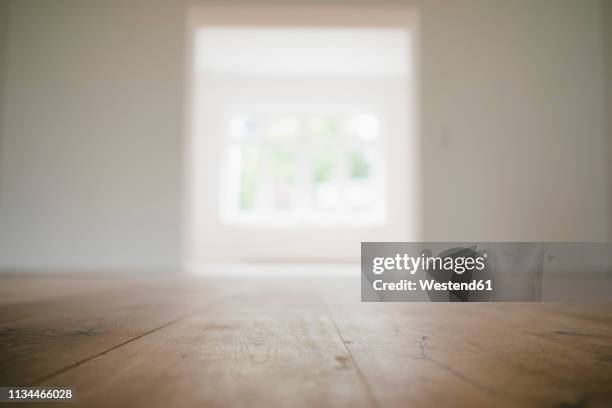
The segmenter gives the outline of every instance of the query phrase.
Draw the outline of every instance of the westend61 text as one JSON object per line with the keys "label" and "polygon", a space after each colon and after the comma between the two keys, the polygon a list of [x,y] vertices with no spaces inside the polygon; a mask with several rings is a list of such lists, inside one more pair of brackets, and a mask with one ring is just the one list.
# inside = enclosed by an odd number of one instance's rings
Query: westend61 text
{"label": "westend61 text", "polygon": [[375,280],[373,283],[374,290],[379,291],[412,291],[419,290],[428,291],[432,290],[449,291],[492,291],[492,284],[491,280],[474,280],[470,282],[453,282],[449,281],[445,282],[440,282],[433,280],[418,280],[418,286],[416,281],[403,280],[392,282],[385,282],[382,280]]}

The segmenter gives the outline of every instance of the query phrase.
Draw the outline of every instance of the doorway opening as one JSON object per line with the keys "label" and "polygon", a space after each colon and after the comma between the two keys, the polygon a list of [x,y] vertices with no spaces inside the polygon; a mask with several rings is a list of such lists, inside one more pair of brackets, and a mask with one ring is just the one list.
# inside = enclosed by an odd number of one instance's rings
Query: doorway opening
{"label": "doorway opening", "polygon": [[191,52],[189,93],[191,102],[188,153],[188,213],[186,225],[187,269],[199,269],[206,264],[224,262],[352,262],[359,260],[361,241],[406,241],[417,236],[416,206],[418,155],[414,109],[414,15],[406,9],[391,11],[387,8],[379,15],[373,9],[287,8],[243,8],[207,7],[193,10],[190,21],[189,38]]}

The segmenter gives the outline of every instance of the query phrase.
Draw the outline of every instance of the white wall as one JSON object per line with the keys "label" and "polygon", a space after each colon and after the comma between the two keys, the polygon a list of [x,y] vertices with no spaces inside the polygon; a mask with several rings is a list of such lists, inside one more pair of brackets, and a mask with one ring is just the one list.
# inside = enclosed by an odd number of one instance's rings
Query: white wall
{"label": "white wall", "polygon": [[425,170],[423,206],[426,238],[437,240],[606,240],[609,236],[608,181],[603,84],[602,79],[600,2],[596,1],[556,0],[521,0],[443,1],[427,2],[422,21],[423,85],[422,109]]}
{"label": "white wall", "polygon": [[[607,100],[607,125],[609,149],[609,165],[608,170],[610,177],[608,187],[609,185],[609,202],[610,214],[612,214],[612,2],[603,0],[602,5],[603,17],[602,15],[603,29],[604,54]],[[610,218],[610,231],[612,231],[612,215]]]}
{"label": "white wall", "polygon": [[[20,0],[11,2],[2,141],[0,159],[0,267],[29,268],[169,268],[180,265],[181,198],[185,60],[185,28],[188,0],[53,0]],[[425,240],[601,240],[610,237],[608,194],[610,156],[605,132],[604,91],[600,2],[596,0],[424,0],[418,3],[421,31],[421,125],[423,173],[422,226]]]}
{"label": "white wall", "polygon": [[0,0],[0,152],[2,148],[2,134],[3,128],[2,124],[4,123],[3,116],[4,108],[3,110],[5,81],[6,76],[5,74],[7,51],[9,16],[9,0]]}
{"label": "white wall", "polygon": [[182,98],[183,43],[182,12],[170,2],[138,1],[20,1],[12,1],[8,55],[4,135],[0,160],[0,201],[2,220],[0,243],[0,265],[4,267],[28,268],[32,267],[104,269],[118,267],[163,269],[177,266],[179,260]]}

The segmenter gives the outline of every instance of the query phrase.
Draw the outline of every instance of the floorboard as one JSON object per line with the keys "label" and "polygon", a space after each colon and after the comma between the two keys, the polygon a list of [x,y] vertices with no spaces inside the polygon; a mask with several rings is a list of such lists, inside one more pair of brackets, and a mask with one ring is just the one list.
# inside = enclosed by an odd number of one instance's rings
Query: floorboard
{"label": "floorboard", "polygon": [[11,385],[34,385],[54,374],[145,334],[181,317],[214,303],[222,295],[212,284],[200,286],[198,281],[187,284],[159,278],[154,280],[142,278],[137,280],[126,279],[122,284],[114,284],[102,290],[89,287],[88,285],[98,285],[97,281],[82,282],[82,295],[73,293],[63,298],[45,299],[38,301],[28,301],[36,295],[28,291],[32,286],[28,279],[23,290],[26,301],[19,301],[9,304],[0,305],[0,384]]}
{"label": "floorboard", "polygon": [[82,284],[81,293],[72,289],[56,296],[39,296],[31,292],[48,286],[25,280],[22,286],[12,277],[12,301],[0,302],[0,386],[50,385],[75,387],[79,400],[66,406],[102,407],[113,406],[148,407],[187,406],[305,406],[397,407],[414,406],[585,407],[612,406],[612,305],[608,303],[580,304],[508,304],[360,303],[358,281],[350,278],[241,278],[143,278]]}

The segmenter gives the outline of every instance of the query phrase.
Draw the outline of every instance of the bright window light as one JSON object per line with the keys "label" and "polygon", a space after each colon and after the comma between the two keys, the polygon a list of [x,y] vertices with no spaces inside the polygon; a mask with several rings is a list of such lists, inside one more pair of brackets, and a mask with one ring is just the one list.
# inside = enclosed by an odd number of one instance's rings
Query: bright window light
{"label": "bright window light", "polygon": [[327,222],[357,224],[380,223],[384,220],[385,201],[383,172],[384,164],[378,117],[368,112],[351,115],[336,115],[332,112],[314,115],[273,113],[258,115],[244,115],[231,117],[227,124],[228,130],[225,142],[224,181],[227,186],[224,217],[228,223],[323,223]]}

